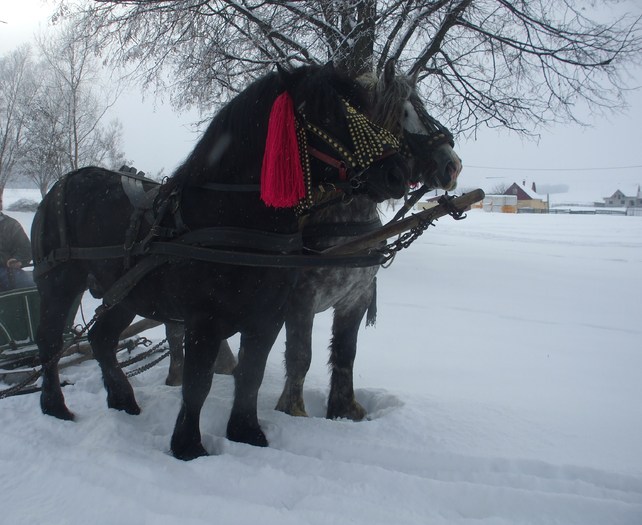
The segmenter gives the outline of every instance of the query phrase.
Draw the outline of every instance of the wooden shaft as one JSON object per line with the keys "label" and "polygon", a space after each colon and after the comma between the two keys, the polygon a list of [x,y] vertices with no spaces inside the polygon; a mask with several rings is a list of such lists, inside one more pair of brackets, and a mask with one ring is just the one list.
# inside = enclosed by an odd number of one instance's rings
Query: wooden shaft
{"label": "wooden shaft", "polygon": [[[345,243],[328,248],[322,252],[325,255],[346,255],[359,253],[372,250],[378,247],[381,242],[412,229],[425,221],[431,221],[439,218],[449,213],[449,207],[439,204],[432,208],[422,211],[411,216],[393,223],[389,223],[374,231],[355,238]],[[459,211],[463,211],[474,203],[483,200],[484,194],[482,189],[477,189],[458,197],[451,199],[449,204]]]}

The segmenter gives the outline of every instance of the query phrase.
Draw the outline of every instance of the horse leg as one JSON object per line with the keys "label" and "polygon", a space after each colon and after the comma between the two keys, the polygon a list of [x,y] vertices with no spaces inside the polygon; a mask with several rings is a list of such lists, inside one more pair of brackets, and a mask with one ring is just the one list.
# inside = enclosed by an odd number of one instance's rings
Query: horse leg
{"label": "horse leg", "polygon": [[357,421],[362,420],[366,415],[366,410],[355,400],[353,381],[353,368],[356,352],[358,331],[369,301],[363,301],[358,308],[341,308],[341,306],[335,306],[332,330],[331,352],[329,363],[331,370],[331,387],[328,401],[327,418],[333,419],[338,418],[345,418]]}
{"label": "horse leg", "polygon": [[295,308],[286,317],[286,345],[285,356],[286,380],[283,391],[276,406],[276,410],[284,412],[290,415],[307,417],[303,396],[303,387],[306,375],[310,367],[312,352],[312,333],[314,313],[311,309],[303,309]]}
{"label": "horse leg", "polygon": [[118,364],[116,350],[120,334],[131,322],[135,316],[135,314],[119,306],[115,306],[101,314],[88,334],[88,338],[95,358],[98,362],[102,371],[103,381],[107,394],[107,403],[109,408],[125,411],[130,414],[140,414],[140,408],[136,402],[133,390],[125,374]]}
{"label": "horse leg", "polygon": [[227,436],[229,440],[257,446],[268,446],[267,440],[258,422],[257,409],[258,392],[263,379],[267,358],[282,325],[282,321],[259,333],[251,334],[243,333],[241,339],[241,345],[243,353],[234,372],[235,384],[235,397],[227,428]]}
{"label": "horse leg", "polygon": [[171,441],[171,449],[174,456],[179,459],[188,460],[208,455],[201,442],[200,423],[200,412],[211,387],[214,366],[221,338],[209,318],[199,322],[185,323],[185,353],[182,392],[182,404],[177,419]]}
{"label": "horse leg", "polygon": [[58,364],[63,346],[63,340],[62,336],[71,307],[75,300],[84,291],[84,282],[86,278],[78,268],[58,267],[38,279],[37,285],[40,297],[40,317],[36,337],[42,369],[42,389],[40,399],[41,410],[45,414],[64,420],[73,420],[74,416],[66,406],[60,383]]}
{"label": "horse leg", "polygon": [[[170,353],[170,362],[168,374],[165,383],[170,386],[180,386],[182,382],[184,363],[183,345],[184,343],[184,329],[182,323],[166,323],[166,336],[168,341]],[[214,373],[228,375],[232,374],[236,364],[236,360],[227,340],[223,339],[220,344],[219,350],[214,369]]]}
{"label": "horse leg", "polygon": [[184,329],[181,323],[169,322],[165,324],[165,331],[168,342],[170,354],[170,362],[168,374],[164,384],[171,386],[180,386],[182,383],[184,362],[183,351]]}

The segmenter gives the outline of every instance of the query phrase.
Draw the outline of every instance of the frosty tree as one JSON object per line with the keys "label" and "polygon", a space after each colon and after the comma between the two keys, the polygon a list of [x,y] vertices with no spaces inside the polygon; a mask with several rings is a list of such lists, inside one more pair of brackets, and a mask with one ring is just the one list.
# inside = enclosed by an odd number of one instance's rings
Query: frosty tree
{"label": "frosty tree", "polygon": [[25,129],[28,116],[28,109],[38,89],[38,82],[33,73],[33,63],[30,48],[23,46],[4,56],[0,57],[0,201],[2,198],[5,186],[10,178],[24,148],[26,141]]}
{"label": "frosty tree", "polygon": [[473,131],[482,124],[526,132],[543,123],[576,120],[579,105],[595,110],[623,107],[626,68],[638,62],[642,50],[639,20],[633,13],[625,13],[625,1],[557,0],[320,0],[298,1],[244,0],[184,0],[180,1],[102,0],[73,8],[66,2],[61,2],[59,16],[80,15],[84,34],[112,64],[133,66],[138,79],[162,92],[169,91],[177,108],[195,105],[210,111],[253,78],[265,73],[276,63],[296,65],[331,61],[354,76],[371,71],[380,72],[388,59],[396,58],[400,71],[417,75],[424,95],[450,127],[460,132]]}
{"label": "frosty tree", "polygon": [[0,60],[0,193],[11,176],[19,174],[33,181],[43,194],[62,174],[85,165],[104,165],[115,169],[125,161],[121,148],[121,125],[117,120],[104,125],[104,116],[117,97],[117,93],[102,86],[97,71],[93,50],[84,39],[77,39],[69,27],[65,26],[54,34],[39,38],[35,59],[29,47],[19,48]]}

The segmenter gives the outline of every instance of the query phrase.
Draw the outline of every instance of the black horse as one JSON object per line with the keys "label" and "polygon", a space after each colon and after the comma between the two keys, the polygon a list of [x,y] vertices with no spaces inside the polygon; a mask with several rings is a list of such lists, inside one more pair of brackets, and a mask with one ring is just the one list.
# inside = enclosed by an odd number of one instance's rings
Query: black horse
{"label": "black horse", "polygon": [[[332,307],[334,311],[329,363],[331,374],[330,392],[327,404],[327,417],[361,420],[367,413],[355,399],[353,383],[353,367],[356,354],[358,331],[366,312],[370,313],[368,323],[373,324],[376,307],[376,276],[379,266],[359,268],[311,268],[303,270],[287,303],[285,320],[286,336],[285,364],[286,370],[286,381],[276,409],[292,415],[305,416],[306,412],[303,398],[303,384],[311,362],[313,322],[315,315]],[[435,188],[454,189],[461,167],[461,161],[453,150],[452,134],[427,114],[416,92],[414,78],[395,75],[395,62],[389,61],[381,79],[363,79],[374,99],[374,121],[397,135],[402,142],[412,170],[412,181],[423,184],[425,189]],[[376,203],[362,196],[358,196],[348,202],[341,202],[311,214],[302,231],[306,248],[319,251],[349,240],[350,236],[366,233],[381,225]]]}
{"label": "black horse", "polygon": [[[379,266],[359,268],[341,267],[303,269],[293,292],[288,299],[285,317],[286,339],[285,363],[286,381],[276,409],[292,415],[306,416],[303,394],[304,381],[311,362],[313,322],[315,315],[332,307],[334,312],[330,353],[331,384],[327,410],[327,418],[363,419],[367,413],[354,397],[353,369],[357,346],[358,330],[367,311],[370,315],[367,323],[373,324],[376,310],[376,276]],[[452,134],[428,114],[416,91],[416,78],[396,75],[394,61],[388,61],[381,79],[368,76],[359,79],[370,95],[374,121],[399,137],[404,146],[404,152],[412,171],[409,182],[422,185],[425,190],[434,188],[453,189],[462,167],[461,161],[453,149]],[[354,196],[349,199],[336,199],[336,195],[325,193],[318,200],[318,205],[304,220],[302,230],[305,248],[313,252],[347,241],[352,236],[366,233],[381,225],[376,203],[366,196]],[[168,384],[180,383],[182,368],[182,348],[175,342],[172,347]],[[234,359],[229,347],[224,340],[219,353],[221,371],[225,370]]]}
{"label": "black horse", "polygon": [[[185,460],[204,455],[199,426],[200,412],[211,385],[214,364],[221,341],[240,331],[244,355],[235,372],[235,397],[227,428],[228,439],[260,446],[268,445],[257,419],[257,396],[269,351],[283,324],[285,303],[295,285],[298,272],[282,266],[286,254],[301,251],[298,212],[310,204],[312,188],[327,184],[380,201],[401,196],[407,184],[408,170],[391,137],[366,119],[370,101],[358,84],[327,67],[301,67],[289,73],[273,73],[257,80],[218,113],[188,158],[159,190],[151,226],[134,213],[124,192],[120,174],[97,168],[85,168],[66,175],[47,194],[36,213],[32,230],[36,282],[41,299],[41,314],[37,339],[43,371],[41,411],[62,419],[73,419],[62,394],[57,365],[62,344],[62,328],[73,299],[86,288],[88,274],[106,294],[108,308],[97,319],[87,335],[104,377],[108,406],[134,414],[141,412],[130,384],[118,366],[114,352],[118,335],[137,314],[164,322],[185,322],[185,363],[181,406],[170,445],[174,456]],[[290,162],[290,170],[301,171],[308,181],[296,183],[303,190],[291,195],[292,180],[278,180],[286,169],[273,170],[274,180],[262,173],[263,155]],[[274,137],[297,124],[295,147],[280,155],[280,142],[269,134],[273,120],[282,122]],[[212,254],[225,257],[212,263]],[[208,246],[223,248],[213,252]]]}

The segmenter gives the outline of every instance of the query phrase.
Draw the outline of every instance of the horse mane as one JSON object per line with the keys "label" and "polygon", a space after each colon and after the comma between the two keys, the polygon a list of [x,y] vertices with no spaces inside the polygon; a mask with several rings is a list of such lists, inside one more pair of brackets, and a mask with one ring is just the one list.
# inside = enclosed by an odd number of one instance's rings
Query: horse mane
{"label": "horse mane", "polygon": [[372,118],[375,123],[389,131],[396,136],[400,136],[402,132],[401,128],[403,119],[404,104],[411,96],[414,91],[414,86],[411,78],[403,75],[395,75],[391,82],[385,82],[374,74],[365,74],[358,78],[358,82],[371,93],[372,101]]}
{"label": "horse mane", "polygon": [[257,183],[259,179],[270,111],[277,96],[287,89],[293,98],[295,108],[302,108],[307,118],[320,123],[329,118],[339,118],[344,112],[340,98],[344,98],[359,110],[366,111],[369,101],[363,86],[327,66],[302,66],[290,72],[272,72],[258,79],[224,106],[213,118],[205,132],[192,151],[163,186],[164,193],[187,184],[196,185],[209,181],[232,183]]}

